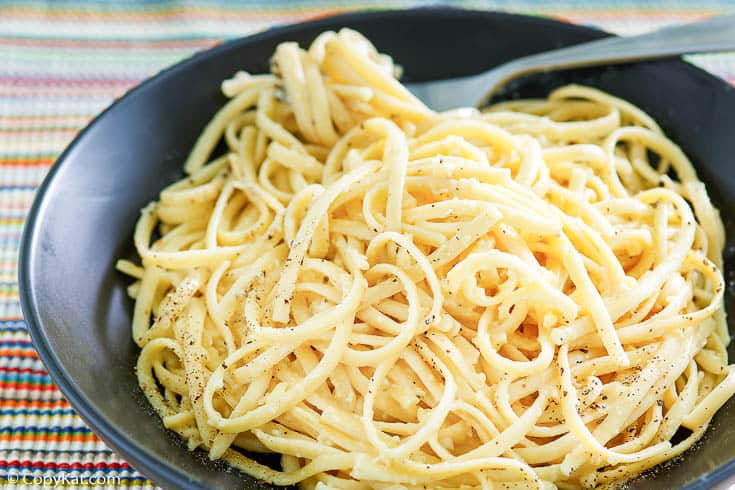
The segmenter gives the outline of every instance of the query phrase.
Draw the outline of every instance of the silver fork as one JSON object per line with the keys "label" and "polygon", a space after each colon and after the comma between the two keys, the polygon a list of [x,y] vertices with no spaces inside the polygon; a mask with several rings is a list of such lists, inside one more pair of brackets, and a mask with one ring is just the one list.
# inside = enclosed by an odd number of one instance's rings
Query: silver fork
{"label": "silver fork", "polygon": [[409,90],[432,109],[439,111],[462,107],[482,107],[498,89],[510,81],[524,75],[540,72],[549,72],[562,69],[626,63],[671,57],[695,53],[735,50],[735,15],[715,17],[704,21],[669,27],[642,35],[626,37],[611,37],[518,58],[487,71],[473,76],[426,82],[407,84]]}

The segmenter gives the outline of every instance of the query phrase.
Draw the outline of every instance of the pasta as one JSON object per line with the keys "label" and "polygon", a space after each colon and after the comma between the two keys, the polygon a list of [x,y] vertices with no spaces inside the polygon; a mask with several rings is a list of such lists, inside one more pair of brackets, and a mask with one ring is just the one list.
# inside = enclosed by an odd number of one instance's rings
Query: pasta
{"label": "pasta", "polygon": [[[588,87],[568,86],[553,91],[547,99],[503,102],[483,112],[463,108],[439,114],[428,109],[397,81],[398,68],[356,31],[322,33],[306,51],[292,42],[277,46],[270,75],[239,73],[221,85],[229,100],[208,124],[184,165],[186,177],[163,190],[158,200],[144,208],[133,235],[141,266],[122,259],[117,268],[135,279],[128,290],[135,303],[131,335],[141,349],[136,369],[140,386],[165,426],[196,447],[267,483],[315,489],[461,489],[593,487],[624,480],[684,452],[703,435],[713,414],[735,393],[735,370],[727,360],[728,333],[723,306],[723,224],[687,157],[644,112],[624,101]],[[280,453],[280,468],[272,468],[248,455]],[[227,148],[223,156],[212,156],[220,140]]]}

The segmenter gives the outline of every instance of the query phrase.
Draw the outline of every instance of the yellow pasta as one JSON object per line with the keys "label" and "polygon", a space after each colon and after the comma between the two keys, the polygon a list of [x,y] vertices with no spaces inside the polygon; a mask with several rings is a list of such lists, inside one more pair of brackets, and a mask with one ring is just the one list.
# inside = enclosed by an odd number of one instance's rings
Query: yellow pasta
{"label": "yellow pasta", "polygon": [[[140,386],[168,429],[178,432],[192,450],[198,448],[265,482],[314,489],[461,489],[594,487],[626,479],[685,451],[703,434],[713,414],[735,393],[735,368],[728,366],[722,271],[723,226],[689,160],[648,115],[628,103],[589,87],[569,86],[553,91],[547,99],[504,102],[481,112],[471,108],[435,114],[398,83],[396,65],[354,30],[322,33],[307,51],[290,42],[276,48],[270,75],[237,74],[221,86],[229,101],[214,117],[185,161],[186,178],[161,191],[160,199],[144,208],[134,234],[141,265],[121,260],[117,268],[135,280],[128,291],[135,300],[132,336],[141,349],[137,370]],[[269,468],[246,455],[259,452],[281,454],[281,468]],[[215,159],[212,152],[223,139],[228,151]]]}

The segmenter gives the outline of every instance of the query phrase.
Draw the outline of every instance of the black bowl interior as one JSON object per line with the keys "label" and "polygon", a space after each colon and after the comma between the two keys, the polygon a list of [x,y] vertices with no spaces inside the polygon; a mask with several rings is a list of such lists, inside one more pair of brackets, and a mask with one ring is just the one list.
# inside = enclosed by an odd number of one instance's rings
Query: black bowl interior
{"label": "black bowl interior", "polygon": [[[267,71],[269,57],[279,42],[289,40],[306,44],[320,32],[347,26],[359,30],[403,65],[408,82],[475,73],[515,57],[604,36],[599,31],[540,18],[447,9],[422,9],[418,10],[351,14],[277,29],[226,44],[181,63],[143,84],[98,117],[62,155],[39,191],[25,230],[21,256],[20,286],[23,308],[36,346],[51,375],[80,414],[107,443],[158,484],[168,488],[271,488],[189,452],[162,426],[138,388],[133,368],[138,353],[130,337],[131,302],[124,293],[127,280],[113,270],[116,258],[131,254],[132,230],[141,207],[156,197],[161,188],[181,175],[181,165],[201,129],[224,100],[218,84],[241,68],[255,73]],[[528,79],[514,88],[513,95],[543,96],[553,87],[572,81],[595,86],[635,103],[650,113],[693,160],[727,221],[728,241],[732,249],[735,212],[735,139],[731,135],[735,122],[735,92],[728,84],[678,60],[626,66],[572,71]],[[718,413],[704,440],[680,460],[631,483],[634,489],[705,488],[735,471],[735,426],[727,422],[735,413],[733,400]],[[727,294],[728,310],[732,311],[733,295]]]}

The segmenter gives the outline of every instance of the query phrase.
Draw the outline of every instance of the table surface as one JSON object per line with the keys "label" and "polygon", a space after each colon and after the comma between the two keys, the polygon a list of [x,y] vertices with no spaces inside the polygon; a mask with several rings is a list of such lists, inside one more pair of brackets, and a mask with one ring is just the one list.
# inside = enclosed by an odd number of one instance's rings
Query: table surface
{"label": "table surface", "polygon": [[[36,189],[60,152],[94,116],[146,77],[194,53],[226,40],[250,34],[276,24],[288,23],[354,9],[408,7],[435,3],[399,0],[365,2],[258,0],[235,2],[210,0],[178,1],[163,0],[115,2],[58,0],[51,2],[35,0],[17,2],[0,0],[0,483],[20,488],[47,486],[83,487],[87,483],[103,484],[100,488],[156,488],[114,453],[88,429],[54,385],[32,345],[20,310],[17,277],[17,254],[22,228]],[[460,7],[501,10],[553,17],[571,22],[597,26],[619,34],[636,34],[671,24],[693,21],[720,13],[735,12],[735,2],[728,0],[671,1],[651,0],[593,1],[573,0],[442,1]],[[735,53],[691,56],[690,61],[735,84]]]}

